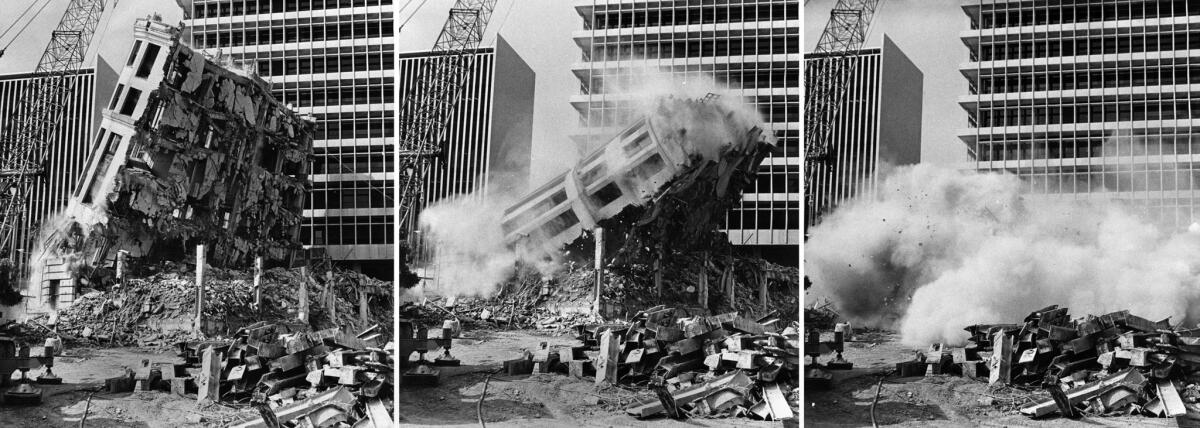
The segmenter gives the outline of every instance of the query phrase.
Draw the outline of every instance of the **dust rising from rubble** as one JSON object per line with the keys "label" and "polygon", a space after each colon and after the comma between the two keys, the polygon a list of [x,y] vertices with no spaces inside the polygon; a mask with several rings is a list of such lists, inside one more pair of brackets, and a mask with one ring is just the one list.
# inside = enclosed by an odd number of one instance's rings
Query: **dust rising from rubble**
{"label": "dust rising from rubble", "polygon": [[893,169],[881,183],[874,198],[865,198],[843,205],[813,228],[805,247],[805,268],[813,284],[812,295],[829,297],[843,317],[861,325],[899,329],[905,344],[922,347],[934,342],[963,343],[969,336],[963,328],[971,324],[1007,322],[1053,303],[1085,313],[1104,313],[1125,308],[1154,320],[1170,317],[1173,323],[1195,324],[1200,318],[1200,227],[1193,226],[1193,232],[1168,232],[1146,221],[1115,201],[1068,202],[1022,194],[1022,183],[1015,175],[967,173],[927,164]]}
{"label": "dust rising from rubble", "polygon": [[[105,227],[109,221],[108,208],[108,199],[104,197],[94,198],[92,203],[84,203],[79,195],[70,198],[65,208],[43,221],[30,255],[29,278],[25,286],[25,290],[35,290],[41,282],[47,262],[57,258],[62,260],[70,270],[74,270],[83,261],[81,251],[84,241],[96,227]],[[115,185],[117,172],[115,169],[100,177],[100,185],[96,191],[87,188],[87,192],[99,195],[108,195]],[[73,240],[77,245],[57,245],[63,240]]]}
{"label": "dust rising from rubble", "polygon": [[[425,240],[432,243],[435,256],[425,267],[437,277],[439,292],[447,297],[458,296],[491,296],[500,284],[514,276],[518,262],[533,267],[548,278],[562,266],[558,262],[571,256],[564,253],[545,255],[534,249],[541,247],[535,242],[527,242],[515,249],[506,244],[502,221],[505,209],[525,196],[506,189],[515,188],[538,188],[531,186],[508,186],[503,190],[479,192],[443,200],[423,210],[418,223]],[[686,82],[671,78],[670,73],[650,73],[632,79],[637,83],[628,92],[634,94],[635,118],[650,117],[664,128],[661,132],[681,130],[686,137],[683,148],[687,155],[705,160],[718,160],[724,148],[743,137],[734,134],[735,130],[719,125],[726,122],[710,116],[716,110],[699,108],[693,103],[669,102],[680,99],[700,100],[710,93],[718,94],[730,91],[709,80],[698,78]],[[708,101],[719,104],[735,116],[736,122],[767,129],[758,111],[742,101],[741,97],[730,96]],[[651,192],[650,185],[646,183],[638,188]],[[530,170],[538,170],[540,165],[531,165]],[[626,179],[633,180],[638,178],[630,174]],[[767,137],[768,141],[774,144],[774,137]]]}

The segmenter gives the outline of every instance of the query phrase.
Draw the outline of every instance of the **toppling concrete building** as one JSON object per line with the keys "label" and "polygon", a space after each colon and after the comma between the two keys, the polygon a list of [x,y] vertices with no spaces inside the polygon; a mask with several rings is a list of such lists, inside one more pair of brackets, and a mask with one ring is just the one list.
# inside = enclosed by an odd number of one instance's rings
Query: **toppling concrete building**
{"label": "toppling concrete building", "polygon": [[247,266],[259,255],[269,260],[287,261],[301,248],[299,234],[305,197],[310,188],[306,172],[312,153],[313,123],[271,97],[268,84],[256,76],[222,65],[179,43],[179,30],[153,20],[139,20],[135,27],[135,44],[110,102],[89,159],[66,210],[43,227],[41,247],[35,252],[28,297],[37,297],[26,305],[30,312],[52,310],[73,300],[80,280],[93,283],[107,276],[119,253],[147,260],[183,260],[204,243],[208,265],[227,267]]}

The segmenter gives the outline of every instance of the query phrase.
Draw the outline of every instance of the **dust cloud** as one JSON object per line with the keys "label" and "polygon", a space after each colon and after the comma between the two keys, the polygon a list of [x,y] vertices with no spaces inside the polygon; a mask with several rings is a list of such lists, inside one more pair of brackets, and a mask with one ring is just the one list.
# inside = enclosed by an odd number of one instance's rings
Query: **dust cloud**
{"label": "dust cloud", "polygon": [[972,324],[1018,322],[1031,312],[1052,304],[1068,307],[1075,317],[1124,309],[1156,321],[1170,316],[1173,324],[1200,322],[1200,233],[1159,229],[1116,201],[1066,201],[1022,193],[1023,184],[1015,175],[966,172],[930,165],[897,168],[886,175],[874,198],[863,197],[838,208],[813,229],[805,246],[806,272],[814,283],[811,295],[828,297],[843,316],[858,324],[898,329],[906,345],[923,346],[937,342],[960,344],[968,338],[963,328]]}

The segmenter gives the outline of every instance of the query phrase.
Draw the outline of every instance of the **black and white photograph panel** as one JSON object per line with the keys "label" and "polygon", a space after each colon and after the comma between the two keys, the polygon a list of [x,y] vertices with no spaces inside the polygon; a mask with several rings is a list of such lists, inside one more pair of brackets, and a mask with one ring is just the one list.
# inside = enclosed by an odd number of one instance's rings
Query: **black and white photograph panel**
{"label": "black and white photograph panel", "polygon": [[395,7],[392,0],[4,0],[0,10],[0,427],[391,427],[395,417],[393,172]]}
{"label": "black and white photograph panel", "polygon": [[806,183],[804,334],[805,338],[804,423],[813,426],[1120,426],[1193,425],[1200,423],[1200,310],[1200,121],[1200,69],[1195,62],[1200,44],[1200,1],[814,0],[804,2]]}
{"label": "black and white photograph panel", "polygon": [[773,427],[799,424],[802,207],[801,174],[801,2],[756,0],[417,0],[400,2],[398,43],[397,254],[397,419],[401,426],[648,426]]}

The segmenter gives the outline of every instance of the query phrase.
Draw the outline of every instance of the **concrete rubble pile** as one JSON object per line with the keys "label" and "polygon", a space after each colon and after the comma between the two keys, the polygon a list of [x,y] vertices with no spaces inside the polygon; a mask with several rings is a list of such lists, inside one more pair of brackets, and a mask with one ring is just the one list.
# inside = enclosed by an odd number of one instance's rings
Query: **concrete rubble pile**
{"label": "concrete rubble pile", "polygon": [[394,345],[377,325],[355,335],[336,328],[310,332],[306,325],[259,322],[241,329],[228,340],[181,342],[176,345],[182,361],[178,363],[147,365],[107,380],[106,387],[111,392],[133,391],[161,391],[188,397],[194,394],[197,402],[247,406],[231,420],[221,426],[241,428],[294,426],[303,427],[390,427],[393,409],[392,394],[394,355]]}
{"label": "concrete rubble pile", "polygon": [[[41,318],[35,322],[51,327],[66,340],[76,343],[112,345],[164,346],[192,334],[196,308],[194,267],[165,262],[145,268],[145,275],[127,277],[123,285],[106,290],[87,292],[72,305],[60,311],[56,318]],[[260,307],[254,307],[253,275],[247,272],[207,267],[205,281],[204,332],[211,335],[228,335],[241,327],[261,321],[284,322],[297,319],[299,306],[297,289],[303,278],[298,269],[275,268],[265,271],[262,277]],[[335,271],[323,280],[308,278],[309,318],[315,328],[338,327],[361,331],[376,323],[385,325],[384,332],[391,333],[391,284],[350,271]]]}
{"label": "concrete rubble pile", "polygon": [[638,419],[664,415],[675,418],[694,417],[745,417],[770,420],[786,420],[797,416],[799,353],[799,329],[796,322],[784,327],[775,315],[752,320],[733,312],[714,316],[686,316],[679,310],[659,306],[637,314],[627,323],[576,325],[581,346],[541,349],[503,364],[509,375],[556,372],[579,378],[592,377],[597,384],[648,385],[645,395],[625,411]]}
{"label": "concrete rubble pile", "polygon": [[1044,388],[1049,396],[1020,407],[1020,413],[1035,418],[1058,414],[1070,417],[1082,415],[1120,415],[1139,414],[1152,417],[1182,417],[1200,412],[1200,328],[1182,328],[1170,325],[1169,319],[1153,321],[1131,314],[1126,310],[1072,320],[1067,309],[1055,305],[1033,312],[1019,324],[974,325],[966,328],[972,337],[965,347],[932,352],[915,361],[897,364],[900,376],[922,375],[928,373],[960,374],[1018,388]]}

